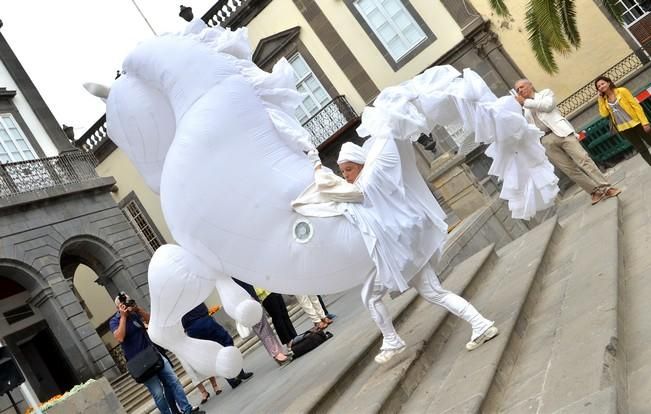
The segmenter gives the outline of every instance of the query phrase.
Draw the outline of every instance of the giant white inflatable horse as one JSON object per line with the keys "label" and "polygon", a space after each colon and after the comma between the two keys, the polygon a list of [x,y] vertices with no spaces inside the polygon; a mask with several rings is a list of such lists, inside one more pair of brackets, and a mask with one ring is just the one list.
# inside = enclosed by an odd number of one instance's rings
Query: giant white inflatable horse
{"label": "giant white inflatable horse", "polygon": [[[360,285],[375,268],[358,229],[344,217],[304,217],[290,209],[290,204],[313,180],[313,167],[304,154],[314,146],[293,114],[301,99],[295,90],[293,69],[282,59],[269,74],[253,65],[245,28],[234,31],[208,27],[196,20],[182,34],[167,34],[142,43],[124,60],[121,75],[108,90],[89,83],[89,90],[106,100],[109,137],[127,154],[152,190],[159,193],[164,217],[177,245],[159,247],[149,265],[149,286],[151,302],[150,335],[155,342],[170,349],[202,375],[235,376],[243,363],[237,349],[186,337],[179,321],[184,313],[206,299],[216,286],[227,314],[248,327],[260,321],[261,309],[229,276],[281,293],[332,293]],[[525,218],[550,205],[557,190],[555,178],[538,141],[541,132],[527,125],[512,97],[498,100],[475,73],[467,72],[464,77],[451,67],[435,68],[405,84],[386,90],[376,99],[375,107],[365,110],[361,130],[366,135],[388,135],[394,139],[417,139],[421,133],[431,131],[435,124],[462,123],[467,130],[475,131],[479,141],[491,143],[490,154],[496,159],[491,172],[505,180],[502,193],[516,215]]]}

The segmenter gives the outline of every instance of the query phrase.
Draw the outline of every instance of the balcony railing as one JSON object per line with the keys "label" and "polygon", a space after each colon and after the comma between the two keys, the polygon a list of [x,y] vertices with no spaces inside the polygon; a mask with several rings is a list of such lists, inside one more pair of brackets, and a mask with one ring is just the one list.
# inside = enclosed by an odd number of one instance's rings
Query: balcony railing
{"label": "balcony railing", "polygon": [[4,164],[0,165],[0,197],[4,198],[39,190],[70,184],[83,182],[98,178],[95,168],[96,160],[91,152],[70,152],[58,156]]}
{"label": "balcony railing", "polygon": [[243,4],[250,2],[252,0],[220,0],[203,15],[202,19],[210,26],[220,25],[224,28],[226,22],[240,9],[242,8]]}
{"label": "balcony railing", "polygon": [[[571,95],[559,103],[558,107],[561,113],[566,116],[578,109],[592,100],[596,98],[596,92],[593,80],[579,89]],[[641,68],[644,64],[638,56],[642,51],[636,53],[632,53],[604,72],[603,75],[610,78],[615,82],[624,78],[630,74]]]}
{"label": "balcony railing", "polygon": [[311,133],[313,143],[318,146],[332,136],[343,127],[359,118],[358,114],[355,111],[350,105],[344,96],[338,96],[333,99],[314,115],[303,124],[303,127]]}
{"label": "balcony railing", "polygon": [[92,152],[96,149],[108,138],[106,122],[106,115],[103,115],[81,137],[74,142],[75,146],[87,152]]}

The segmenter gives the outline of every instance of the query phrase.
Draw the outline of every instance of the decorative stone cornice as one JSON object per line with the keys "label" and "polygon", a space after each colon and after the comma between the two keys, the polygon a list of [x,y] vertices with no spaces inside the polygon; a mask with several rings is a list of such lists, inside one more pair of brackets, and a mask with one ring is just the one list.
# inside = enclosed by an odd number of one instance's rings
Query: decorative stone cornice
{"label": "decorative stone cornice", "polygon": [[119,260],[114,262],[110,265],[99,275],[95,281],[98,284],[102,286],[106,286],[114,277],[116,275],[125,269],[123,262]]}
{"label": "decorative stone cornice", "polygon": [[39,308],[46,302],[54,297],[53,291],[51,287],[46,287],[38,290],[32,293],[27,301],[27,303],[35,307]]}

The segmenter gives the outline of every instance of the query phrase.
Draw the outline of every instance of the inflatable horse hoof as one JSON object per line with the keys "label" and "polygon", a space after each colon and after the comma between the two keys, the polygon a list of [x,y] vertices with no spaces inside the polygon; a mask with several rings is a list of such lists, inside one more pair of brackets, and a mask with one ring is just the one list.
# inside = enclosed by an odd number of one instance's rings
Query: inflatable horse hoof
{"label": "inflatable horse hoof", "polygon": [[243,325],[247,327],[251,327],[259,323],[262,317],[262,308],[259,302],[251,299],[247,299],[238,304],[235,310],[233,315],[234,319],[238,321]]}
{"label": "inflatable horse hoof", "polygon": [[215,362],[216,371],[217,375],[226,378],[236,378],[242,369],[243,363],[243,358],[238,348],[232,346],[221,348],[217,354]]}

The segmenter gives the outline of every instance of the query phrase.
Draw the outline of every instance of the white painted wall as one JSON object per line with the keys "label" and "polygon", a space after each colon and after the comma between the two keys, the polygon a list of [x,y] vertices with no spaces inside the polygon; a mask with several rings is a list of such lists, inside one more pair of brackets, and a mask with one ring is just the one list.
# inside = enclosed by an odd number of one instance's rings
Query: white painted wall
{"label": "white painted wall", "polygon": [[39,144],[46,156],[54,156],[58,155],[58,151],[41,124],[24,96],[3,64],[0,61],[0,87],[4,87],[10,90],[15,90],[17,95],[13,98],[13,102],[22,117]]}

